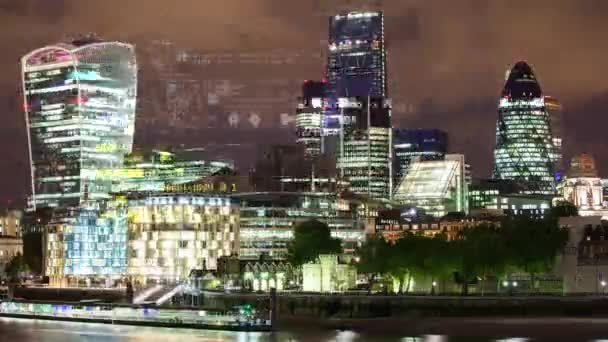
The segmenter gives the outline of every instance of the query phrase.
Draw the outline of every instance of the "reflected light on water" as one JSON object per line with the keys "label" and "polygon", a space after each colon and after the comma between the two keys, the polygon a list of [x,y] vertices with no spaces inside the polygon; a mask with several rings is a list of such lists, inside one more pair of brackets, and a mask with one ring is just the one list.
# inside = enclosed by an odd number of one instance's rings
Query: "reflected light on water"
{"label": "reflected light on water", "polygon": [[355,341],[359,338],[359,334],[356,333],[352,331],[341,331],[339,332],[338,332],[334,340],[332,341],[337,342],[350,342]]}

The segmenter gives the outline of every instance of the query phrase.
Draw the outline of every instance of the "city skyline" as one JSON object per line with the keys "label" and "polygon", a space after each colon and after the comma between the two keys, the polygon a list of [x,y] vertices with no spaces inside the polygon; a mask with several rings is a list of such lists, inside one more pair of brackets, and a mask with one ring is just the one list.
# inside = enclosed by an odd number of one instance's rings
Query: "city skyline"
{"label": "city skyline", "polygon": [[[520,28],[513,29],[523,38],[494,39],[506,37],[495,26],[504,22],[505,14],[517,6],[465,1],[455,14],[465,11],[481,15],[480,27],[464,23],[465,32],[453,32],[454,43],[449,43],[445,25],[431,26],[438,23],[430,13],[435,6],[413,1],[403,5],[386,5],[389,60],[389,86],[393,99],[395,128],[439,128],[449,132],[451,140],[451,152],[461,152],[466,154],[476,176],[487,176],[491,167],[496,99],[501,87],[504,68],[523,58],[534,65],[546,94],[554,96],[564,104],[564,139],[565,159],[576,153],[586,151],[596,156],[600,173],[607,168],[599,129],[600,115],[607,106],[604,94],[606,88],[586,65],[602,66],[598,62],[603,53],[600,48],[581,46],[575,42],[581,31],[561,32],[564,28],[557,29],[565,40],[548,41],[548,28],[541,24],[539,29],[524,36]],[[130,23],[123,17],[116,22],[116,28],[110,28],[108,24],[98,25],[103,20],[108,21],[103,10],[95,13],[99,18],[87,14],[69,1],[65,1],[65,10],[34,6],[21,8],[0,3],[3,18],[10,24],[18,18],[26,24],[30,18],[39,22],[31,25],[30,41],[16,42],[22,23],[3,33],[16,47],[15,51],[22,54],[31,49],[59,41],[63,33],[74,32],[77,26],[67,22],[66,16],[77,16],[76,22],[91,21],[78,28],[83,32],[93,31],[110,40],[126,37],[134,40],[168,38],[183,46],[207,50],[293,48],[297,45],[312,52],[321,50],[328,18],[317,18],[312,7],[305,3],[296,6],[303,11],[280,33],[272,34],[268,28],[252,29],[249,23],[234,24],[232,33],[223,25],[220,31],[228,37],[223,43],[203,32],[182,38],[183,28],[157,29],[137,27],[142,22]],[[4,199],[15,199],[24,195],[19,188],[27,186],[27,161],[22,158],[21,143],[8,143],[14,141],[25,142],[25,137],[17,92],[18,72],[9,68],[0,85],[0,89],[6,99],[3,110],[11,117],[3,147],[7,156],[3,164],[5,169],[16,170],[10,182],[4,181],[0,195]],[[284,13],[268,0],[246,8],[259,16],[266,26],[281,25],[295,18],[294,14]],[[570,56],[573,52],[562,47],[565,41],[589,56],[570,60],[577,64],[576,73],[560,68],[566,57],[560,57],[561,64],[545,56],[558,51]],[[546,15],[556,18],[567,16],[575,2],[551,2],[553,10]],[[224,7],[229,22],[243,15],[243,10],[230,3]],[[163,5],[149,5],[147,16],[158,16]],[[2,57],[5,65],[15,64],[18,57],[12,52]],[[438,38],[435,45],[454,49],[436,51],[429,46],[431,38]],[[580,4],[575,10],[586,14],[593,6]],[[570,18],[569,28],[578,28],[584,22]],[[322,77],[324,65],[319,62],[317,75],[310,75],[311,79]],[[599,13],[608,9],[602,4],[595,2],[594,10]],[[524,12],[521,27],[527,27],[530,15]],[[531,5],[530,13],[546,4],[541,1]],[[62,29],[51,33],[44,28],[56,24]],[[184,10],[177,9],[168,19],[184,15]],[[124,13],[132,13],[138,7],[130,4]],[[467,87],[455,87],[455,79],[466,83]],[[575,120],[577,115],[587,115],[590,120]],[[191,22],[196,16],[186,15],[184,21]],[[455,15],[448,17],[448,22],[453,23]],[[469,120],[456,119],[466,114]],[[294,39],[284,39],[291,33]],[[594,22],[593,16],[584,20]],[[189,7],[197,8],[193,1]],[[430,61],[420,61],[424,56]],[[462,46],[454,47],[457,41]],[[485,24],[488,29],[479,28]]]}

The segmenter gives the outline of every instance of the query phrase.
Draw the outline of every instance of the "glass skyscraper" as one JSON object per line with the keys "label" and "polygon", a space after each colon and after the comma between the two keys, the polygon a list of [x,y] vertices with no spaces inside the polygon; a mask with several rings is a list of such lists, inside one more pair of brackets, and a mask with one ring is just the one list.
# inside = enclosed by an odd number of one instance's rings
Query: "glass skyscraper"
{"label": "glass skyscraper", "polygon": [[391,175],[392,134],[391,129],[391,103],[387,96],[386,58],[384,32],[384,14],[378,10],[368,12],[352,12],[331,16],[329,22],[329,38],[326,93],[326,104],[322,123],[323,129],[323,138],[322,149],[324,153],[336,156],[338,174],[349,183],[352,192],[374,198],[390,198],[392,180]]}
{"label": "glass skyscraper", "polygon": [[135,116],[137,81],[137,65],[133,46],[116,42],[104,42],[88,37],[67,44],[63,43],[34,50],[21,59],[25,118],[26,122],[32,185],[32,207],[37,208],[49,207],[54,209],[57,226],[49,235],[48,240],[53,247],[47,256],[47,270],[58,276],[67,275],[104,275],[124,273],[126,257],[126,227],[119,227],[119,218],[101,217],[100,213],[106,209],[111,183],[96,181],[96,170],[121,167],[124,155],[132,150]]}
{"label": "glass skyscraper", "polygon": [[353,12],[330,17],[329,24],[329,45],[327,71],[327,97],[353,97],[360,96],[387,97],[387,84],[386,57],[384,35],[384,17],[383,12],[375,11],[373,12]]}
{"label": "glass skyscraper", "polygon": [[302,97],[299,98],[296,114],[296,125],[297,143],[305,146],[305,152],[307,157],[313,158],[319,156],[322,150],[322,119],[325,106],[325,88],[326,82],[312,81],[306,80],[302,87]]}
{"label": "glass skyscraper", "polygon": [[381,98],[356,97],[357,98],[340,98],[338,105],[342,123],[339,138],[339,144],[337,148],[337,169],[341,178],[347,180],[350,184],[350,190],[355,193],[378,199],[389,198],[392,187],[391,166],[391,140],[392,136],[390,127],[391,117],[391,102]]}
{"label": "glass skyscraper", "polygon": [[496,143],[494,153],[494,178],[514,180],[522,187],[522,192],[529,194],[544,194],[549,195],[555,192],[554,168],[555,162],[555,149],[552,135],[550,118],[539,83],[532,69],[526,62],[520,61],[512,68],[507,77],[499,104],[496,131]]}

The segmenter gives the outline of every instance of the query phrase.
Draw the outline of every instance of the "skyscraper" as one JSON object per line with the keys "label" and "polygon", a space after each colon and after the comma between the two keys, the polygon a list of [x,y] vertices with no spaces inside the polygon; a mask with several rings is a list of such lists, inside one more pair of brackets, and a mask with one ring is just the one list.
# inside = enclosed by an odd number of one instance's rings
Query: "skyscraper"
{"label": "skyscraper", "polygon": [[391,174],[391,103],[387,96],[386,57],[384,37],[384,14],[378,10],[368,12],[353,12],[341,14],[330,17],[329,28],[326,98],[325,112],[323,118],[323,138],[322,149],[325,154],[335,155],[338,174],[349,183],[353,192],[375,198],[389,198],[392,181]]}
{"label": "skyscraper", "polygon": [[386,57],[384,35],[384,12],[376,11],[374,12],[353,12],[331,16],[329,22],[329,45],[327,71],[327,97],[355,97],[360,96],[387,97],[387,84]]}
{"label": "skyscraper", "polygon": [[350,190],[358,194],[365,195],[371,198],[389,198],[392,185],[390,158],[391,154],[391,108],[390,101],[380,98],[356,97],[354,98],[340,98],[338,105],[342,123],[337,150],[337,170],[340,177],[350,182]]}
{"label": "skyscraper", "polygon": [[406,174],[409,166],[413,159],[418,157],[422,160],[441,160],[447,152],[448,137],[446,132],[438,129],[400,129],[394,128],[393,135],[394,170],[393,175],[398,181]]}
{"label": "skyscraper", "polygon": [[545,106],[550,118],[551,130],[554,148],[553,158],[554,162],[554,171],[556,180],[558,181],[562,178],[564,169],[563,162],[563,150],[562,146],[563,142],[562,121],[562,106],[556,98],[548,96],[544,96]]}
{"label": "skyscraper", "polygon": [[137,65],[133,46],[116,42],[103,42],[87,36],[67,44],[63,43],[34,50],[21,59],[25,113],[32,184],[32,206],[42,208],[47,207],[54,208],[59,230],[49,234],[47,241],[54,247],[47,256],[47,268],[55,275],[106,275],[124,272],[126,259],[125,244],[126,226],[121,228],[115,219],[99,217],[108,199],[111,183],[97,180],[96,169],[118,167],[122,165],[124,154],[132,151],[136,102],[137,78]]}
{"label": "skyscraper", "polygon": [[325,106],[325,82],[310,81],[306,80],[302,87],[302,97],[299,98],[298,107],[296,111],[296,125],[297,143],[305,146],[306,151],[306,156],[310,158],[314,158],[320,155],[322,148],[322,118]]}
{"label": "skyscraper", "polygon": [[496,143],[494,153],[494,178],[501,179],[510,179],[519,183],[523,188],[522,192],[532,194],[551,194],[555,193],[554,168],[554,147],[550,119],[539,83],[536,78],[532,69],[526,62],[520,61],[509,71],[499,103],[496,133]]}

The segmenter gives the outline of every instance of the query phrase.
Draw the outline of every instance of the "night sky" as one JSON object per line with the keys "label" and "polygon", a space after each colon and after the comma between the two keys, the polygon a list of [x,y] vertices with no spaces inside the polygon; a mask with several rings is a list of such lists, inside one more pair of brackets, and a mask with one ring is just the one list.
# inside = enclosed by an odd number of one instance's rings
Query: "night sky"
{"label": "night sky", "polygon": [[[388,49],[389,93],[395,102],[394,121],[396,127],[439,128],[449,131],[451,152],[464,152],[476,177],[488,176],[491,168],[495,129],[497,98],[502,88],[506,68],[519,60],[526,60],[532,65],[545,95],[555,96],[564,106],[564,146],[566,159],[578,152],[591,152],[596,158],[602,176],[608,175],[608,150],[605,146],[608,108],[608,46],[605,42],[608,31],[608,0],[383,0],[386,19],[386,37]],[[4,176],[0,179],[0,199],[20,198],[26,194],[29,173],[24,120],[18,93],[20,86],[18,58],[32,49],[61,40],[67,34],[94,32],[108,40],[168,39],[182,46],[209,51],[216,49],[241,49],[302,48],[320,52],[327,33],[327,20],[323,17],[339,0],[93,0],[0,0],[0,38],[4,46],[0,59],[0,111],[4,117],[0,133],[1,168]],[[318,74],[310,75],[310,79],[322,79],[324,65],[319,65]],[[239,75],[226,75],[235,79]]]}

